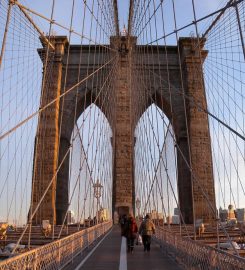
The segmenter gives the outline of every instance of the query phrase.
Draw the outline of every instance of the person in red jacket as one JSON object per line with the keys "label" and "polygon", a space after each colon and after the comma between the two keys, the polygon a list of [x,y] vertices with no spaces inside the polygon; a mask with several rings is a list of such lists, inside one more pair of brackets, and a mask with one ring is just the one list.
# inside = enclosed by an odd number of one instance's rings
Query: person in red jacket
{"label": "person in red jacket", "polygon": [[134,215],[129,214],[128,218],[126,222],[125,231],[125,235],[127,239],[127,251],[133,253],[134,246],[134,242],[136,238],[138,230],[138,228],[135,220],[133,216]]}

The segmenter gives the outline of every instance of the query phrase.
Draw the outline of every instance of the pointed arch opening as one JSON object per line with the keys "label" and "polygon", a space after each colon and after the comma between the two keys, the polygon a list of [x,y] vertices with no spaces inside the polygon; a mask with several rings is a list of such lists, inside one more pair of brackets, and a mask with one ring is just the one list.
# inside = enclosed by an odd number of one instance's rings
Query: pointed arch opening
{"label": "pointed arch opening", "polygon": [[[65,166],[61,170],[60,174],[58,175],[56,199],[57,223],[61,224],[65,222],[81,224],[87,225],[88,222],[91,225],[111,218],[112,178],[112,147],[111,143],[112,131],[109,123],[104,113],[92,102],[81,114],[77,120],[71,133],[70,144],[71,147],[70,154]],[[66,210],[64,207],[66,204]]]}
{"label": "pointed arch opening", "polygon": [[141,216],[150,213],[153,219],[155,219],[161,222],[171,221],[173,216],[177,219],[178,196],[177,189],[177,161],[175,145],[175,135],[171,124],[168,118],[164,113],[157,105],[152,103],[143,114],[136,125],[135,134],[134,162],[135,164],[135,183],[136,213],[137,216]]}

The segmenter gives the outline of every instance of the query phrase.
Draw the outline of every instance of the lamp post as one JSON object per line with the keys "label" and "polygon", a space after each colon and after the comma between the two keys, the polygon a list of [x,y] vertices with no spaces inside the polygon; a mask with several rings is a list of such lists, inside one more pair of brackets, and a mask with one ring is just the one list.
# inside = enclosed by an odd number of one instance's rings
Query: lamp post
{"label": "lamp post", "polygon": [[94,192],[94,196],[97,200],[97,205],[96,220],[96,224],[98,224],[99,215],[98,211],[99,205],[99,200],[102,194],[102,190],[103,186],[101,183],[100,184],[98,179],[97,181],[94,185],[93,183]]}
{"label": "lamp post", "polygon": [[140,216],[140,212],[141,202],[139,198],[137,198],[136,201],[136,207],[138,211],[138,220]]}

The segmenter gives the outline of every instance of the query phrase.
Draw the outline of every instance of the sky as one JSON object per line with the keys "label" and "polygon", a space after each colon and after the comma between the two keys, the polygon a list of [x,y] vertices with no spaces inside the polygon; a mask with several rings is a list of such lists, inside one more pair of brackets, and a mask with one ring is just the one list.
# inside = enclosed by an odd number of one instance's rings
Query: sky
{"label": "sky", "polygon": [[[193,21],[192,0],[177,0],[175,2],[177,21],[177,28],[181,27]],[[69,27],[72,5],[72,0],[56,0],[55,3],[54,16],[54,20],[64,25]],[[200,18],[214,11],[219,7],[222,7],[226,1],[224,0],[207,0],[203,1],[199,0],[194,1],[196,9],[196,17]],[[52,4],[52,0],[44,0],[40,1],[34,0],[23,0],[19,2],[39,13],[46,16],[50,18]],[[124,24],[127,26],[128,20],[129,0],[119,0],[118,5],[119,21],[120,29],[122,29]],[[76,0],[75,3],[76,8],[74,14],[74,29],[79,31],[81,28],[82,8],[81,7],[82,0]],[[163,2],[166,5],[165,10],[166,20],[167,24],[167,28],[170,32],[174,30],[172,11],[172,5],[170,0],[167,0]],[[40,24],[40,28],[44,30],[48,31],[47,25],[42,19],[38,20],[36,19],[37,24]],[[188,29],[180,34],[189,36],[192,30]],[[64,31],[62,32],[60,29],[56,28],[55,29],[58,33],[63,34],[68,34]],[[89,7],[93,6],[92,5],[92,0],[87,1]],[[89,19],[87,22],[89,26]],[[159,1],[155,1],[156,3]]]}

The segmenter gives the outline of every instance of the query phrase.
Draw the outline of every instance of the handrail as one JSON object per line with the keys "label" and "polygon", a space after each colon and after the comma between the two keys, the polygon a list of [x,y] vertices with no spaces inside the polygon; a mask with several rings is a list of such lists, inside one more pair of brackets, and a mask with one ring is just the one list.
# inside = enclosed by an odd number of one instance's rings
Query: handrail
{"label": "handrail", "polygon": [[76,256],[80,254],[88,247],[97,239],[101,236],[105,234],[112,226],[112,221],[108,221],[89,228],[85,229],[63,238],[52,242],[19,255],[13,257],[0,262],[0,270],[27,269],[39,270],[54,269],[62,269],[68,264],[73,261]]}
{"label": "handrail", "polygon": [[154,238],[161,246],[164,251],[169,254],[174,256],[178,264],[180,264],[186,269],[206,269],[221,270],[225,269],[230,270],[240,270],[245,269],[245,259],[241,257],[236,256],[210,246],[204,245],[195,241],[191,239],[185,238],[179,235],[169,231],[163,228],[157,227],[156,230],[156,234]]}

